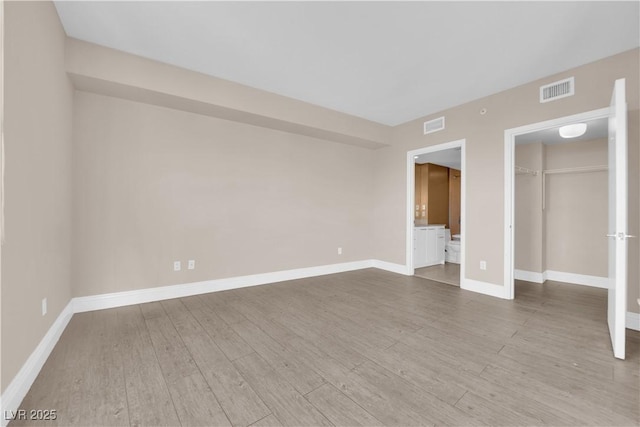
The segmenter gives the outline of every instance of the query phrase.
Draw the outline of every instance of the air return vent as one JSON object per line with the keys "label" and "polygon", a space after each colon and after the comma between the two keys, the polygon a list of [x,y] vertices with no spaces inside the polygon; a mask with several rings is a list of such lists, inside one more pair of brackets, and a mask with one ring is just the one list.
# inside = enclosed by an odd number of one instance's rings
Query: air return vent
{"label": "air return vent", "polygon": [[431,120],[424,123],[423,127],[425,135],[431,133],[439,131],[444,129],[445,127],[445,118],[444,116],[436,119]]}
{"label": "air return vent", "polygon": [[575,91],[574,76],[566,79],[559,81],[546,85],[540,87],[540,102],[543,103],[563,98],[574,95]]}

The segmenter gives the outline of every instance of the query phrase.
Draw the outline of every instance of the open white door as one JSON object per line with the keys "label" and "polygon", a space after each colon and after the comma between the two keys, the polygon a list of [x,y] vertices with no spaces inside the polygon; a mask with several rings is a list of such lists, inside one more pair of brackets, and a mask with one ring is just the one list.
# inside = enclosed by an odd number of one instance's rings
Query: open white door
{"label": "open white door", "polygon": [[611,103],[609,121],[608,163],[609,171],[609,217],[608,221],[609,259],[608,319],[609,329],[615,358],[625,359],[625,326],[627,298],[627,250],[628,246],[627,221],[627,110],[625,94],[625,79],[620,79],[615,82]]}

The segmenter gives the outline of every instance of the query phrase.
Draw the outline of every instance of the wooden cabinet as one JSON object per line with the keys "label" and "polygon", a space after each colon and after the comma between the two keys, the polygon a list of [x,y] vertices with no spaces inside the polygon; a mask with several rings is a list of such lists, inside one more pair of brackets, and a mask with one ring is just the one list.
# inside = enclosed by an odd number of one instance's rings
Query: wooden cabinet
{"label": "wooden cabinet", "polygon": [[415,169],[415,219],[422,221],[428,224],[433,223],[449,225],[449,168],[433,164],[428,163],[424,164],[416,164]]}
{"label": "wooden cabinet", "polygon": [[[415,204],[415,208],[414,213],[416,221],[417,220],[421,219],[422,211],[422,207],[421,203],[422,197],[422,165],[418,164],[415,164],[415,193],[414,198]],[[426,216],[426,205],[425,207],[425,211],[424,215]]]}
{"label": "wooden cabinet", "polygon": [[448,221],[452,236],[460,233],[461,217],[461,171],[454,169],[449,169],[449,221]]}

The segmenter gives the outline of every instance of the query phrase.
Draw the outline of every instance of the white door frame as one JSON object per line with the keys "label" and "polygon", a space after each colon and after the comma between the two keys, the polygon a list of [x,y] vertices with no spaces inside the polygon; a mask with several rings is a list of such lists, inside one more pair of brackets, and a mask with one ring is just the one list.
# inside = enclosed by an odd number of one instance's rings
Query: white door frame
{"label": "white door frame", "polygon": [[412,276],[415,272],[413,261],[413,238],[415,213],[415,163],[414,156],[425,154],[456,148],[461,148],[461,225],[461,253],[460,276],[461,288],[463,283],[465,275],[465,255],[466,223],[465,219],[466,213],[466,139],[458,140],[426,147],[420,149],[412,150],[407,152],[407,183],[406,238],[406,259],[407,273]]}
{"label": "white door frame", "polygon": [[604,118],[609,118],[609,107],[577,114],[505,130],[504,137],[505,156],[504,161],[505,168],[504,173],[505,180],[504,187],[504,270],[505,295],[504,298],[509,299],[514,299],[514,227],[513,229],[515,211],[514,204],[514,194],[515,140],[516,136],[529,133],[574,123]]}

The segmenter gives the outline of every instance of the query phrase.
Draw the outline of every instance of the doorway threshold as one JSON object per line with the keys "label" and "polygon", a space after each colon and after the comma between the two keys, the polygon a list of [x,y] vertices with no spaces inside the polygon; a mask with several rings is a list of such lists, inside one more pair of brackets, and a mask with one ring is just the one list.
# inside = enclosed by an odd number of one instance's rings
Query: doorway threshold
{"label": "doorway threshold", "polygon": [[460,286],[460,264],[450,263],[448,263],[415,269],[414,275],[422,278],[455,286]]}

